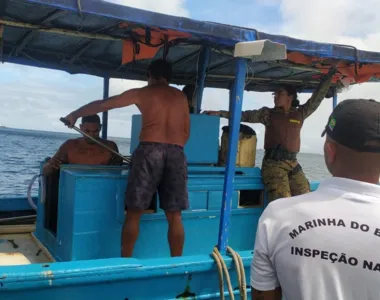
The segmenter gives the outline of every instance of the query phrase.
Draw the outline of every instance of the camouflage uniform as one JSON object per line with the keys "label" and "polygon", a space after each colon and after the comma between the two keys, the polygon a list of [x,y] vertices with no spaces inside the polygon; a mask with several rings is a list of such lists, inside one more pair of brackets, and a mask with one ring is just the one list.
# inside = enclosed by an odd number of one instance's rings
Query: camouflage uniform
{"label": "camouflage uniform", "polygon": [[280,160],[278,161],[264,158],[262,164],[261,172],[263,181],[268,195],[268,202],[281,198],[289,197],[304,194],[310,192],[310,185],[300,165],[297,160]]}
{"label": "camouflage uniform", "polygon": [[[262,177],[268,196],[268,200],[272,201],[280,198],[289,197],[306,193],[310,191],[310,185],[301,167],[296,159],[287,160],[283,159],[272,159],[265,155],[262,164]],[[322,81],[312,96],[305,104],[295,108],[291,108],[289,113],[297,111],[302,114],[302,119],[304,120],[308,117],[317,109],[327,93],[331,83],[331,80],[335,73],[335,69],[331,69]],[[272,108],[264,107],[258,110],[251,110],[242,112],[241,122],[256,123],[262,123],[266,128],[271,125],[271,115],[274,111],[278,113],[279,108]],[[221,111],[221,117],[229,118],[229,111]]]}

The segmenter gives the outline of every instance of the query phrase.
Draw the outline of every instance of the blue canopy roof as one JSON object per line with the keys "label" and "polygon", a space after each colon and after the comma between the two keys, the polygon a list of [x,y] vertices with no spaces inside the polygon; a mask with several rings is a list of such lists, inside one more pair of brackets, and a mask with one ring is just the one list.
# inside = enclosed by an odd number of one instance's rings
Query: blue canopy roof
{"label": "blue canopy roof", "polygon": [[[288,37],[268,34],[251,29],[166,15],[113,4],[105,1],[79,0],[0,0],[0,25],[4,24],[2,60],[6,62],[35,66],[66,71],[73,74],[80,73],[106,77],[146,80],[146,69],[152,58],[133,60],[122,65],[123,40],[140,41],[143,45],[149,42],[150,31],[156,29],[166,32],[173,31],[187,34],[187,36],[167,41],[153,57],[157,58],[167,54],[167,59],[173,63],[173,83],[178,84],[195,83],[197,64],[202,47],[210,47],[211,55],[207,70],[206,87],[229,88],[234,78],[235,68],[233,61],[233,47],[237,42],[264,39],[286,44],[288,51],[310,56],[345,60],[359,68],[364,64],[380,64],[380,53],[375,52],[361,51],[349,46],[311,42]],[[275,89],[278,85],[291,84],[303,89],[313,89],[318,83],[316,76],[321,73],[312,66],[301,65],[289,60],[284,62],[249,62],[247,90],[266,91]],[[142,31],[148,33],[143,38],[137,33]],[[380,81],[374,77],[369,81]]]}

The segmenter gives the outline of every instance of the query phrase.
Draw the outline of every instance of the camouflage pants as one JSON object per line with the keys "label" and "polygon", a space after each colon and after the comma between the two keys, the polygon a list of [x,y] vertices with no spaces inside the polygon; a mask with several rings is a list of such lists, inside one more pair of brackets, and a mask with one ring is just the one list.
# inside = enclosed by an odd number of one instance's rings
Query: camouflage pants
{"label": "camouflage pants", "polygon": [[262,168],[261,170],[263,182],[264,182],[265,188],[268,194],[268,200],[269,202],[280,198],[284,198],[304,194],[310,192],[310,185],[301,167],[297,160],[293,161],[287,160],[277,161],[269,159],[263,159]]}

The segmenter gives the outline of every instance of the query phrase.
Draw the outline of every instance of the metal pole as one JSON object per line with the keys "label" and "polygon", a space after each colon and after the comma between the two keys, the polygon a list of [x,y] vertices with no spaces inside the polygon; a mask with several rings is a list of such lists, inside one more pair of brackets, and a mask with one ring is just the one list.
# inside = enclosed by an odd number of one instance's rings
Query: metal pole
{"label": "metal pole", "polygon": [[246,59],[238,58],[236,61],[236,76],[234,85],[231,92],[231,97],[229,127],[229,142],[224,183],[222,203],[218,240],[218,249],[223,254],[225,254],[228,243],[228,238],[231,212],[232,200],[233,184],[235,172],[237,151],[238,145],[242,107],[243,96],[244,92],[247,63]]}
{"label": "metal pole", "polygon": [[[77,127],[76,126],[72,126],[72,129],[83,135],[97,144],[101,146],[111,152],[115,155],[128,162],[130,162],[130,158],[129,160],[128,158],[123,156],[119,153],[109,147],[101,142],[97,139],[92,137],[81,130]],[[68,124],[68,122],[66,119],[62,118],[60,118],[60,121],[64,123],[67,127]]]}
{"label": "metal pole", "polygon": [[338,98],[337,91],[338,90],[334,89],[333,100],[333,109],[337,106],[338,102]]}
{"label": "metal pole", "polygon": [[198,70],[196,86],[196,103],[195,112],[199,114],[201,110],[202,99],[204,87],[205,85],[206,73],[209,62],[210,56],[210,48],[208,47],[203,47],[200,53],[198,64]]}
{"label": "metal pole", "polygon": [[13,27],[26,29],[30,30],[34,30],[40,32],[50,33],[71,36],[79,38],[86,38],[92,40],[97,40],[118,41],[122,41],[122,38],[118,38],[108,35],[96,33],[89,33],[66,29],[58,28],[44,28],[40,25],[26,23],[15,21],[5,20],[0,18],[0,25],[3,25]]}
{"label": "metal pole", "polygon": [[[102,113],[102,137],[103,139],[107,139],[108,125],[108,111],[106,111]],[[109,97],[109,78],[104,78],[103,87],[103,99],[105,99]]]}

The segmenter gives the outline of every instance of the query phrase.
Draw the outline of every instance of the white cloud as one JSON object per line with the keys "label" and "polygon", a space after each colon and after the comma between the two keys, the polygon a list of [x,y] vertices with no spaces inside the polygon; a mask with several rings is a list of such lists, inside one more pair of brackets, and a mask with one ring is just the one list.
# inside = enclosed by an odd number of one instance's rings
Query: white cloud
{"label": "white cloud", "polygon": [[[279,0],[281,12],[284,22],[280,33],[300,38],[317,41],[351,45],[363,50],[375,51],[379,51],[380,39],[380,16],[378,12],[380,9],[380,1],[376,0],[337,0],[333,1],[329,0],[308,1],[302,0]],[[331,106],[332,100],[326,98],[321,106],[305,123],[302,134],[302,140],[305,146],[309,146],[310,151],[322,153],[323,140],[319,137],[324,126],[331,111]],[[378,92],[379,88],[378,84],[372,83],[367,83],[352,87],[347,91],[339,94],[339,100],[351,98],[373,98],[379,101]],[[306,99],[305,95],[300,99]]]}
{"label": "white cloud", "polygon": [[[303,39],[324,42],[352,45],[362,50],[379,51],[380,39],[380,16],[378,12],[380,8],[380,1],[376,0],[320,0],[316,1],[306,0],[259,0],[261,4],[278,5],[281,12],[282,25],[276,27],[282,30],[276,33]],[[320,137],[332,109],[332,99],[325,99],[317,111],[306,120],[301,133],[301,151],[305,152],[322,153],[324,140]],[[379,85],[374,83],[367,83],[353,87],[339,95],[339,100],[354,98],[372,98],[380,101],[378,94]],[[265,106],[273,107],[273,98],[267,93],[246,92],[244,96],[243,109],[253,109]],[[206,91],[204,106],[210,108],[227,109],[228,94],[214,92],[210,95]],[[258,137],[258,147],[263,148],[264,130],[263,125],[251,125],[255,130],[259,130]],[[299,97],[302,103],[307,100],[310,94],[303,94]],[[272,24],[268,24],[268,28],[260,28],[264,31],[272,29]],[[219,103],[219,98],[223,98],[223,106]],[[250,20],[250,27],[256,27]]]}
{"label": "white cloud", "polygon": [[58,119],[63,116],[88,101],[101,98],[101,90],[102,84],[99,78],[82,75],[70,75],[66,73],[57,71],[52,71],[40,68],[33,68],[17,65],[5,64],[1,66],[0,74],[2,81],[2,91],[0,94],[0,123],[9,127],[59,131],[68,131]]}
{"label": "white cloud", "polygon": [[[70,75],[66,73],[39,68],[32,68],[18,65],[4,64],[0,70],[0,75],[2,79],[2,92],[0,96],[0,125],[5,125],[9,127],[71,132],[58,120],[80,106],[94,100],[102,98],[102,78],[83,75]],[[108,0],[113,3],[179,16],[188,16],[189,14],[184,5],[185,0],[167,0],[162,2],[150,0],[141,0],[137,1],[127,0]],[[109,111],[109,134],[113,136],[130,137],[131,118],[133,114],[139,113],[138,109],[135,106]],[[145,82],[111,79],[110,84],[110,96],[118,94],[131,88],[140,87],[146,84]]]}
{"label": "white cloud", "polygon": [[[131,116],[134,114],[138,114],[140,113],[137,107],[134,104],[133,106],[117,109],[109,111],[109,126],[111,136],[114,131],[117,136],[126,137],[130,137],[131,125]],[[114,79],[110,81],[110,96],[116,95],[121,93],[129,89],[134,88],[138,88],[146,85],[146,82],[137,81],[133,81],[118,79]]]}
{"label": "white cloud", "polygon": [[149,0],[106,0],[106,1],[121,5],[133,7],[152,11],[171,15],[187,17],[189,16],[189,12],[185,7],[185,0],[167,0],[163,1]]}
{"label": "white cloud", "polygon": [[355,41],[351,38],[356,37],[357,42],[361,43],[360,40],[364,40],[361,46],[373,47],[376,45],[367,45],[372,34],[379,34],[380,15],[377,13],[380,6],[379,0],[364,0],[360,1],[354,0],[337,0],[333,1],[329,0],[308,1],[302,0],[282,0],[280,6],[281,12],[284,20],[283,33],[287,34],[291,34],[298,37],[327,42],[333,42],[338,43],[347,39]]}

